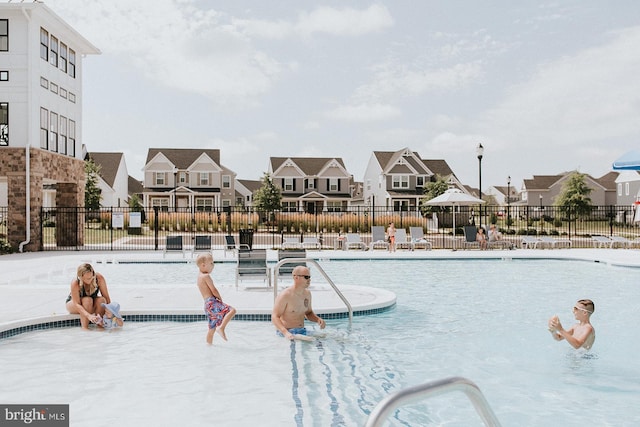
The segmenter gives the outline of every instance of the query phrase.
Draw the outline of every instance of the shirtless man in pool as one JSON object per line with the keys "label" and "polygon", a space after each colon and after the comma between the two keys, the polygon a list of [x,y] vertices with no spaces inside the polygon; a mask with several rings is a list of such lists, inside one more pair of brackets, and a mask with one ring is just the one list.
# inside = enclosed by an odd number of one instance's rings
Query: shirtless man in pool
{"label": "shirtless man in pool", "polygon": [[294,284],[280,293],[276,298],[272,312],[272,322],[279,333],[289,340],[300,339],[305,339],[307,334],[304,324],[305,318],[312,322],[316,322],[323,330],[325,326],[325,321],[313,312],[311,300],[311,293],[309,290],[311,276],[308,268],[304,266],[296,266],[292,272]]}
{"label": "shirtless man in pool", "polygon": [[554,338],[558,341],[564,339],[576,349],[582,348],[590,350],[595,340],[595,330],[590,322],[590,317],[593,313],[595,308],[593,302],[587,298],[577,301],[573,308],[574,317],[579,322],[572,326],[567,330],[564,329],[557,315],[552,317],[548,323],[549,330]]}

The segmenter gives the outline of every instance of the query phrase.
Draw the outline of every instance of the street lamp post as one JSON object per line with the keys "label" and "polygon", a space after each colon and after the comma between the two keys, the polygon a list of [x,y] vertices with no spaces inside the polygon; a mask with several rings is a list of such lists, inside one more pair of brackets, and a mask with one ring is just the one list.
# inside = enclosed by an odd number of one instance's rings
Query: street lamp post
{"label": "street lamp post", "polygon": [[[482,168],[481,164],[483,156],[484,149],[481,143],[479,143],[476,149],[476,152],[479,163],[479,198],[482,199],[482,178],[481,180],[482,174]],[[479,207],[479,226],[481,229],[482,225],[482,204],[480,204]]]}
{"label": "street lamp post", "polygon": [[539,211],[539,219],[540,229],[543,230],[544,225],[543,220],[544,222],[543,213],[543,197],[541,193],[539,196],[539,202],[540,206]]}
{"label": "street lamp post", "polygon": [[510,190],[511,178],[512,177],[508,176],[507,184],[507,217],[506,215],[507,221],[507,226],[510,230]]}

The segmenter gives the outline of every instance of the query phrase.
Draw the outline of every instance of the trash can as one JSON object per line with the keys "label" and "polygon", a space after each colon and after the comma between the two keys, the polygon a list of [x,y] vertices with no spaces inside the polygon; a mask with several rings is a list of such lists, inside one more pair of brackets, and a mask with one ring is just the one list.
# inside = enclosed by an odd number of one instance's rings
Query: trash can
{"label": "trash can", "polygon": [[253,229],[240,229],[239,232],[239,241],[240,245],[246,245],[248,246],[250,250],[252,250],[253,240]]}

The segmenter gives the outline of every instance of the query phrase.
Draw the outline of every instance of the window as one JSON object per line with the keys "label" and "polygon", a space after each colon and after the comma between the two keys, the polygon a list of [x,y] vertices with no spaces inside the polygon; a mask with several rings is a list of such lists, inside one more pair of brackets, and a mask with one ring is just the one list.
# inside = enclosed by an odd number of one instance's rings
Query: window
{"label": "window", "polygon": [[367,179],[367,191],[371,191],[371,180],[369,179]]}
{"label": "window", "polygon": [[295,201],[291,202],[282,202],[281,204],[282,208],[282,212],[296,212],[297,210],[297,205]]}
{"label": "window", "polygon": [[76,76],[76,54],[74,50],[70,49],[69,48],[68,54],[69,52],[68,61],[68,73],[71,77],[75,78]]}
{"label": "window", "polygon": [[75,157],[75,121],[71,120],[68,120],[68,144],[67,155],[74,157]]}
{"label": "window", "polygon": [[328,186],[328,190],[331,191],[339,191],[339,180],[336,178],[331,178],[327,181],[329,181]]}
{"label": "window", "polygon": [[196,211],[202,211],[211,212],[213,209],[213,199],[211,198],[198,198],[195,200],[196,204]]}
{"label": "window", "polygon": [[223,175],[222,178],[222,187],[225,188],[229,188],[231,187],[230,182],[230,176],[228,175]]}
{"label": "window", "polygon": [[59,153],[63,154],[67,154],[67,118],[62,116],[60,116],[60,134],[59,149]]}
{"label": "window", "polygon": [[49,87],[49,82],[46,78],[42,77],[40,77],[40,84],[43,88],[48,89]]}
{"label": "window", "polygon": [[49,53],[49,33],[41,27],[40,36],[40,55],[43,60],[48,61],[49,56],[48,51]]}
{"label": "window", "polygon": [[0,19],[0,51],[8,51],[9,49],[9,40],[8,23],[8,19]]}
{"label": "window", "polygon": [[8,71],[2,70],[4,71],[0,71],[0,81],[9,81],[9,71]]}
{"label": "window", "polygon": [[56,67],[58,66],[58,40],[56,37],[52,36],[50,38],[50,56],[49,60],[50,64],[51,64]]}
{"label": "window", "polygon": [[40,148],[44,149],[48,149],[48,134],[49,112],[47,109],[41,108],[40,111]]}
{"label": "window", "polygon": [[76,97],[74,93],[70,92],[68,94],[68,100],[73,103],[75,103],[76,99]]}
{"label": "window", "polygon": [[311,178],[310,177],[307,181],[307,188],[310,189],[314,189],[315,187],[315,179]]}
{"label": "window", "polygon": [[625,185],[625,196],[628,196],[630,193],[630,186],[629,182],[626,182]]}
{"label": "window", "polygon": [[67,90],[62,88],[60,88],[59,93],[62,98],[66,99],[67,97]]}
{"label": "window", "polygon": [[51,93],[52,92],[56,94],[58,93],[58,85],[54,83],[51,83],[50,86]]}
{"label": "window", "polygon": [[425,176],[417,176],[416,179],[416,187],[424,187],[426,180]]}
{"label": "window", "polygon": [[187,175],[185,171],[180,171],[178,174],[178,183],[181,184],[186,184],[187,182]]}
{"label": "window", "polygon": [[164,186],[166,181],[165,178],[165,172],[156,172],[155,174],[155,178],[154,178],[156,187],[157,186]]}
{"label": "window", "polygon": [[222,200],[222,206],[223,208],[228,207],[232,206],[231,205],[231,204],[230,200],[224,199],[226,200]]}
{"label": "window", "polygon": [[394,207],[394,211],[408,211],[409,205],[409,201],[407,200],[394,200],[393,203]]}
{"label": "window", "polygon": [[9,132],[8,109],[8,103],[0,103],[0,146],[9,146]]}
{"label": "window", "polygon": [[342,209],[342,203],[338,201],[328,201],[326,205],[327,207],[327,211],[330,212],[340,212]]}
{"label": "window", "polygon": [[409,187],[409,177],[406,175],[394,175],[392,178],[392,188],[395,189],[408,189]]}
{"label": "window", "polygon": [[153,207],[157,207],[162,211],[168,211],[169,199],[167,198],[152,198],[151,202],[152,206]]}
{"label": "window", "polygon": [[67,47],[64,43],[60,43],[60,50],[59,67],[65,74],[67,71]]}
{"label": "window", "polygon": [[51,111],[50,116],[50,124],[49,143],[49,147],[48,147],[50,151],[57,152],[58,148],[58,114]]}
{"label": "window", "polygon": [[202,186],[208,186],[209,184],[209,173],[205,172],[201,172],[203,173],[199,173],[199,185]]}
{"label": "window", "polygon": [[284,180],[283,189],[286,191],[293,191],[294,189],[293,178],[284,178]]}

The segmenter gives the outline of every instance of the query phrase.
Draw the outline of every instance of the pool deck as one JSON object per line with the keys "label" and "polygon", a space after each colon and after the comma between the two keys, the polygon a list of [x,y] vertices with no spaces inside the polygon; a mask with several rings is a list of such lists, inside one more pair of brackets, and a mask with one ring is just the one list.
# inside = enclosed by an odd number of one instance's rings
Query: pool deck
{"label": "pool deck", "polygon": [[[72,271],[82,262],[94,263],[99,271],[99,264],[138,261],[148,262],[193,260],[191,253],[171,253],[163,257],[162,251],[102,252],[38,252],[0,256],[0,299],[2,306],[0,313],[0,333],[29,325],[77,319],[77,315],[67,315],[59,287],[53,288],[37,284],[38,277],[45,278],[50,271]],[[388,252],[383,250],[369,251],[345,251],[337,250],[307,251],[307,257],[319,260],[354,260],[413,259],[436,260],[467,259],[539,259],[578,260],[603,263],[612,266],[640,268],[640,250],[634,249],[518,249],[485,251],[473,250],[426,250]],[[119,292],[117,300],[121,306],[123,315],[202,315],[202,299],[193,287],[168,287],[145,288],[128,287],[126,293]],[[274,296],[273,288],[252,284],[249,288],[244,282],[237,290],[234,283],[216,283],[224,300],[236,308],[239,314],[265,316],[270,314]],[[356,311],[369,312],[395,305],[395,294],[384,290],[360,286],[340,286],[340,290]],[[325,314],[345,312],[345,304],[329,286],[312,286],[315,312]],[[215,262],[235,263],[235,258],[221,250],[213,250]],[[267,260],[277,262],[277,250],[267,250]]]}

